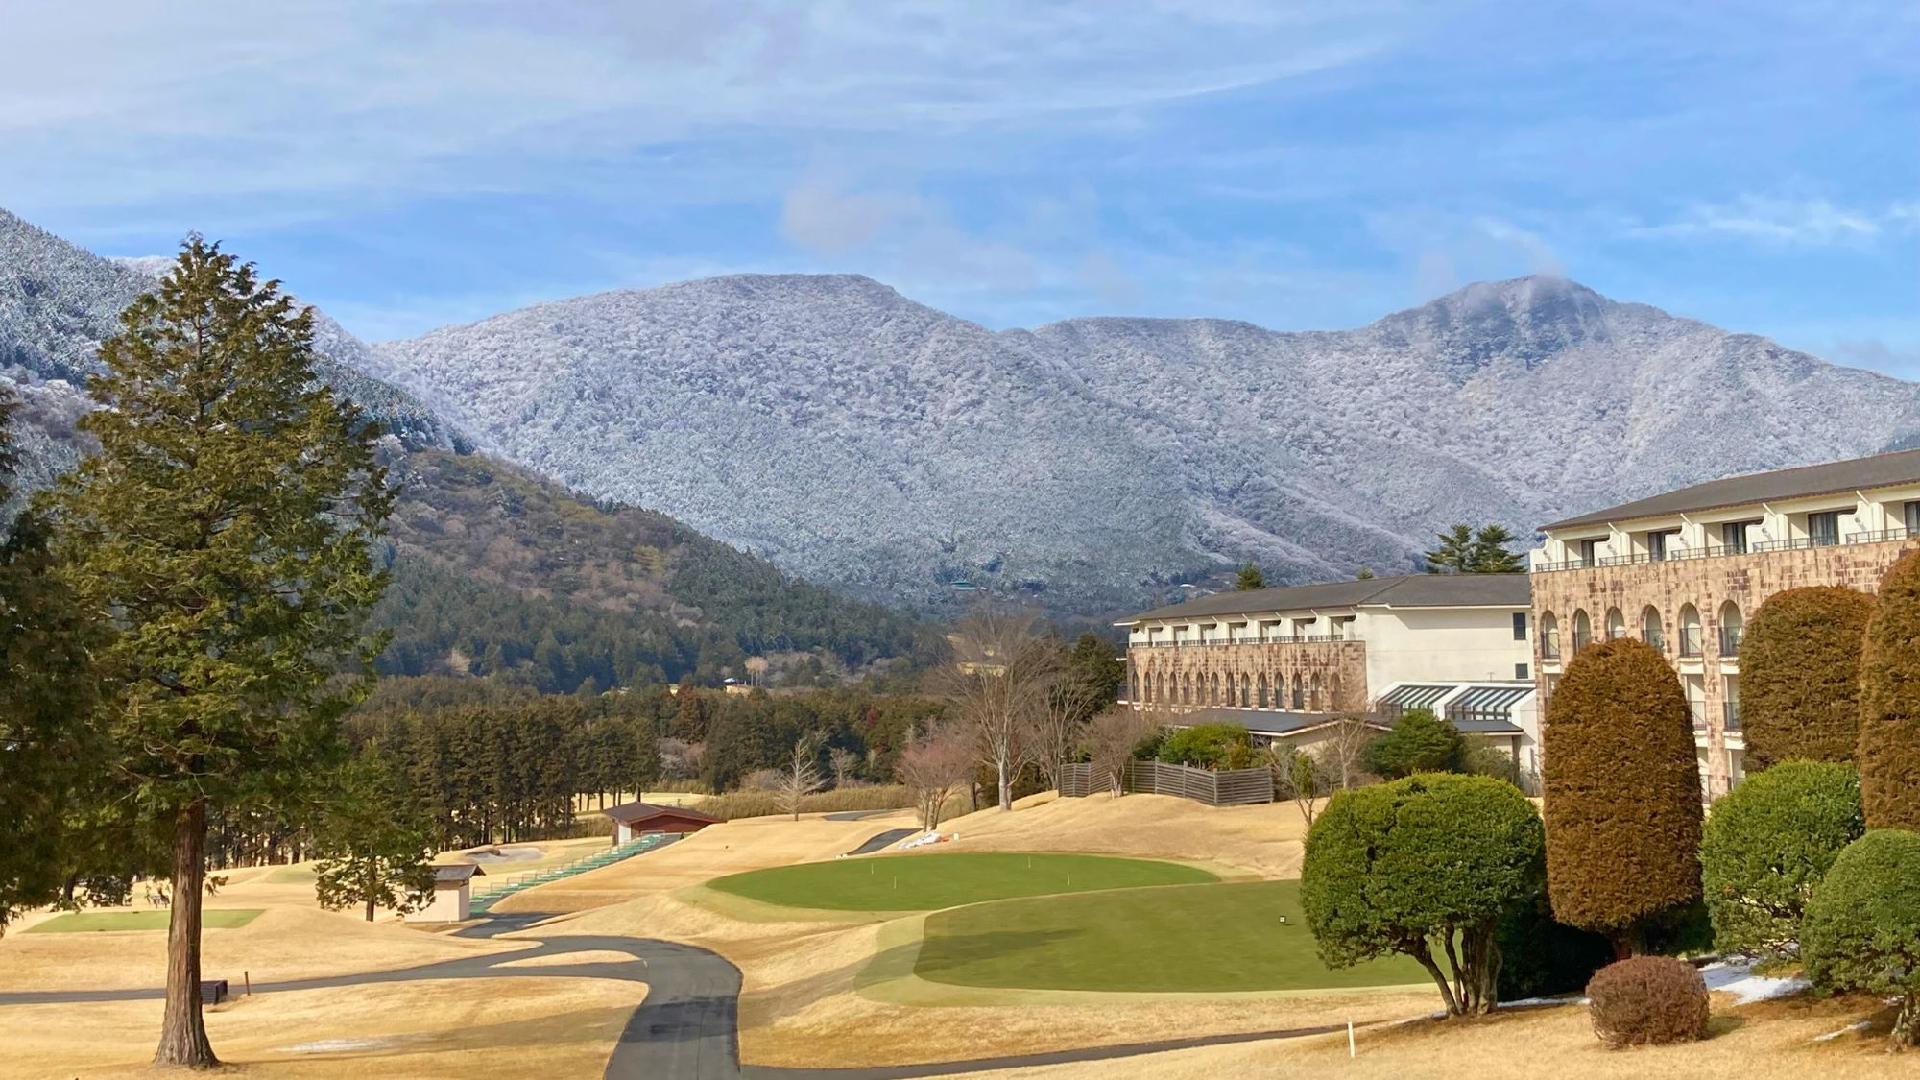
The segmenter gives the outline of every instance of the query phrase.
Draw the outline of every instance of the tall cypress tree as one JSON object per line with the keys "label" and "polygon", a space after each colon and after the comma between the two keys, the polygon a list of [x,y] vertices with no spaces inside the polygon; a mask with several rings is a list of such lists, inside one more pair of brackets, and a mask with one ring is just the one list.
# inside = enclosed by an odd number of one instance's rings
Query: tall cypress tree
{"label": "tall cypress tree", "polygon": [[1698,855],[1704,816],[1688,706],[1676,674],[1657,650],[1637,640],[1624,638],[1597,643],[1574,657],[1547,705],[1544,733],[1544,794],[1549,895],[1554,915],[1561,922],[1610,936],[1621,954],[1642,951],[1645,923],[1702,895]]}
{"label": "tall cypress tree", "polygon": [[1859,678],[1864,629],[1874,610],[1874,598],[1856,590],[1834,587],[1800,587],[1770,595],[1748,622],[1740,644],[1742,720],[1746,746],[1745,767],[1750,774],[1791,759],[1847,763],[1854,761],[1860,723]]}
{"label": "tall cypress tree", "polygon": [[1896,828],[1920,831],[1920,643],[1920,572],[1920,550],[1903,555],[1884,575],[1864,639],[1860,669],[1861,712],[1857,751],[1864,814],[1868,829]]}
{"label": "tall cypress tree", "polygon": [[369,675],[338,680],[339,672],[369,673],[380,642],[362,633],[363,616],[386,585],[371,556],[391,504],[373,448],[377,430],[315,377],[311,317],[253,269],[196,236],[186,240],[170,274],[121,314],[121,332],[101,346],[105,373],[89,382],[99,408],[80,423],[101,448],[63,481],[54,498],[65,579],[115,630],[98,654],[111,696],[102,714],[115,753],[110,776],[127,785],[129,800],[172,834],[172,889],[165,1010],[156,1065],[217,1065],[200,1013],[200,945],[208,811],[240,813],[287,807],[338,748],[338,719],[364,692]]}

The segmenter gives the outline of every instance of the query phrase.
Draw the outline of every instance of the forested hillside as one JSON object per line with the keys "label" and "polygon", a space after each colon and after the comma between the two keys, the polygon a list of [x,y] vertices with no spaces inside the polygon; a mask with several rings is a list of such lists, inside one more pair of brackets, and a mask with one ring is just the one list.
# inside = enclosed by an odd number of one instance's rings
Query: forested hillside
{"label": "forested hillside", "polygon": [[391,466],[402,493],[391,523],[395,581],[376,618],[395,635],[381,663],[385,674],[467,674],[489,676],[548,692],[595,690],[638,683],[749,677],[748,658],[766,660],[765,681],[809,684],[863,671],[876,661],[912,656],[919,624],[895,612],[847,600],[825,589],[791,580],[767,563],[703,536],[663,515],[627,507],[595,505],[494,459],[431,450],[408,453]]}

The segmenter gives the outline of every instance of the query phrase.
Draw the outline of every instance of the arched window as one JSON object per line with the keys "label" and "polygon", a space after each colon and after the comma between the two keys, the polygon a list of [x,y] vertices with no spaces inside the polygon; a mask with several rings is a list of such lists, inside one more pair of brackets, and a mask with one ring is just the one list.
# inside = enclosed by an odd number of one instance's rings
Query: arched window
{"label": "arched window", "polygon": [[1680,610],[1679,616],[1680,634],[1680,644],[1679,655],[1683,657],[1700,657],[1702,649],[1702,631],[1700,619],[1697,609],[1690,603],[1686,603]]}
{"label": "arched window", "polygon": [[1617,607],[1610,607],[1606,614],[1606,635],[1609,640],[1627,636],[1623,615]]}
{"label": "arched window", "polygon": [[1268,682],[1265,673],[1261,672],[1258,676],[1256,681],[1257,695],[1255,707],[1262,709],[1268,708],[1269,697],[1268,692]]}
{"label": "arched window", "polygon": [[1211,679],[1211,687],[1210,704],[1220,705],[1225,703],[1223,695],[1222,682],[1219,672],[1214,672]]}
{"label": "arched window", "polygon": [[1311,679],[1308,707],[1309,711],[1324,711],[1325,707],[1322,679],[1320,673],[1315,673]]}
{"label": "arched window", "polygon": [[1719,614],[1719,655],[1723,657],[1737,656],[1743,631],[1742,613],[1737,605],[1729,599],[1721,606]]}
{"label": "arched window", "polygon": [[1650,605],[1643,610],[1641,621],[1641,633],[1643,641],[1654,648],[1664,652],[1665,648],[1663,620],[1658,609]]}
{"label": "arched window", "polygon": [[1252,687],[1252,675],[1242,673],[1241,680],[1239,705],[1244,708],[1253,708]]}
{"label": "arched window", "polygon": [[1306,708],[1305,695],[1305,684],[1302,675],[1295,673],[1292,680],[1292,708],[1296,711],[1302,711]]}
{"label": "arched window", "polygon": [[1143,687],[1144,675],[1136,669],[1132,673],[1130,684],[1130,699],[1136,702],[1143,700]]}
{"label": "arched window", "polygon": [[1560,658],[1560,644],[1556,617],[1551,611],[1541,614],[1539,629],[1541,637],[1542,658],[1551,660]]}
{"label": "arched window", "polygon": [[1573,650],[1576,655],[1590,644],[1592,640],[1592,629],[1590,617],[1583,609],[1579,609],[1574,613],[1573,630]]}

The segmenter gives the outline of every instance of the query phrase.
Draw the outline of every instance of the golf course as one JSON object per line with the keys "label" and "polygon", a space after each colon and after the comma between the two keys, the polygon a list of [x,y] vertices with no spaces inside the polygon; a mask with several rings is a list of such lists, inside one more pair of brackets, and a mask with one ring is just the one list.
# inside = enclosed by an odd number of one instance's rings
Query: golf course
{"label": "golf course", "polygon": [[709,884],[715,890],[761,902],[795,908],[841,911],[928,911],[987,901],[1147,886],[1195,884],[1216,881],[1216,876],[1203,870],[1163,861],[1084,854],[967,852],[927,854],[807,863],[773,868],[720,878]]}

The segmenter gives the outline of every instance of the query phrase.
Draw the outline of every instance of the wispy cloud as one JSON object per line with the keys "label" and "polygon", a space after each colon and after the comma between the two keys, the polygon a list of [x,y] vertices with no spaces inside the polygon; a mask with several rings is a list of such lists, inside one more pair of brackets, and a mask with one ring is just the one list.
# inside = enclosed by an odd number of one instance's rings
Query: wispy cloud
{"label": "wispy cloud", "polygon": [[1856,244],[1872,241],[1887,232],[1911,230],[1920,225],[1915,203],[1897,203],[1874,209],[1842,206],[1826,198],[1785,198],[1746,194],[1726,203],[1696,203],[1675,220],[1658,224],[1630,226],[1630,234],[1645,237],[1694,237],[1714,235],[1790,245],[1821,246]]}

